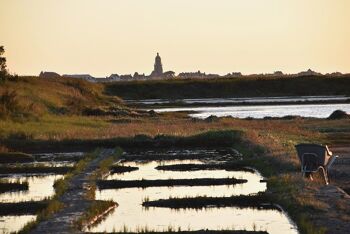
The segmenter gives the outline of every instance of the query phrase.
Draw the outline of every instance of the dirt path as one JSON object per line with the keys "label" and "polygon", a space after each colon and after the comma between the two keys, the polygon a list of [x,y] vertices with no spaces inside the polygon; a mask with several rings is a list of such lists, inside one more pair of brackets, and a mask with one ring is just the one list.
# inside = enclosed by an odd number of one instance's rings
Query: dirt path
{"label": "dirt path", "polygon": [[85,212],[88,208],[91,203],[91,201],[85,199],[84,195],[86,190],[85,191],[85,187],[89,181],[89,177],[98,167],[100,162],[104,159],[111,155],[115,151],[112,149],[105,149],[101,151],[98,157],[93,160],[81,173],[73,177],[69,185],[68,191],[62,196],[60,200],[65,204],[65,208],[58,212],[51,218],[38,224],[36,228],[29,233],[39,234],[54,233],[83,233],[73,228],[73,222]]}

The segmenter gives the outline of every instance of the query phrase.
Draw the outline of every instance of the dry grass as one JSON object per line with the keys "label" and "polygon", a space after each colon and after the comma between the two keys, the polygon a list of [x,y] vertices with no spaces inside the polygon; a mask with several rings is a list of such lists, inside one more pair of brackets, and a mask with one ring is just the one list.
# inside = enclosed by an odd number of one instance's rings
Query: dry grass
{"label": "dry grass", "polygon": [[[282,137],[286,143],[294,141],[298,138],[314,138],[319,139],[321,135],[303,128],[304,121],[260,120],[242,120],[230,118],[221,119],[220,121],[211,123],[204,121],[194,121],[188,118],[178,117],[162,116],[154,118],[131,118],[125,123],[118,123],[117,118],[107,117],[62,116],[55,116],[52,115],[43,117],[40,121],[32,120],[21,122],[17,122],[9,120],[0,122],[0,138],[15,138],[52,140],[75,139],[102,139],[117,137],[127,137],[142,134],[153,136],[163,134],[177,136],[187,136],[204,132],[211,130],[250,130],[249,137],[257,142],[264,141],[267,137],[272,145],[277,141],[281,141]],[[291,135],[294,138],[290,139]]]}
{"label": "dry grass", "polygon": [[[59,78],[61,79],[45,79],[34,77],[22,77],[15,81],[7,81],[2,83],[0,87],[0,101],[5,96],[4,102],[9,99],[7,97],[12,97],[10,101],[16,104],[15,110],[9,109],[6,104],[0,105],[0,114],[4,115],[9,112],[23,112],[32,116],[39,118],[46,114],[79,114],[84,108],[114,105],[117,106],[122,105],[122,101],[116,97],[107,96],[103,94],[104,87],[100,84],[95,84],[85,81],[77,79]],[[7,116],[8,119],[22,119],[14,116]],[[6,116],[2,116],[3,120]]]}

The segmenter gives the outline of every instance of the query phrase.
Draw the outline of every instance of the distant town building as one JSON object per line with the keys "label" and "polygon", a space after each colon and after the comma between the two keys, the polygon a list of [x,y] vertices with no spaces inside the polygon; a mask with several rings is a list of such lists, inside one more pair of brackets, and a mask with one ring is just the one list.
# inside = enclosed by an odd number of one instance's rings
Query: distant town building
{"label": "distant town building", "polygon": [[343,73],[339,72],[334,72],[332,73],[328,73],[325,75],[336,77],[343,76]]}
{"label": "distant town building", "polygon": [[323,74],[314,71],[310,69],[306,70],[308,71],[304,71],[297,74],[297,76],[319,76]]}
{"label": "distant town building", "polygon": [[217,74],[209,74],[203,73],[200,71],[196,72],[185,72],[179,73],[178,77],[181,78],[192,79],[192,78],[196,79],[201,78],[216,78],[221,76]]}
{"label": "distant town building", "polygon": [[228,77],[233,77],[231,78],[241,77],[242,75],[242,73],[240,72],[231,72],[233,73],[229,73],[225,76]]}
{"label": "distant town building", "polygon": [[155,59],[154,69],[151,74],[150,76],[153,77],[161,77],[163,74],[163,69],[162,65],[161,58],[159,55],[159,53],[157,53],[157,55]]}
{"label": "distant town building", "polygon": [[147,78],[147,77],[144,73],[142,74],[137,73],[139,72],[135,72],[133,76],[133,79],[139,80],[143,80]]}
{"label": "distant town building", "polygon": [[69,78],[81,79],[84,80],[92,82],[98,82],[95,80],[97,79],[93,77],[89,74],[66,74],[62,75],[62,77]]}
{"label": "distant town building", "polygon": [[42,71],[41,72],[39,75],[40,78],[59,78],[61,77],[58,73],[54,72],[50,72]]}
{"label": "distant town building", "polygon": [[175,76],[175,72],[171,71],[166,71],[168,72],[164,72],[162,76],[162,77],[167,78],[174,78]]}
{"label": "distant town building", "polygon": [[126,74],[128,75],[122,75],[120,76],[120,80],[124,81],[129,80],[133,80],[133,76],[130,74]]}
{"label": "distant town building", "polygon": [[281,71],[275,71],[273,75],[276,76],[282,76],[285,74]]}

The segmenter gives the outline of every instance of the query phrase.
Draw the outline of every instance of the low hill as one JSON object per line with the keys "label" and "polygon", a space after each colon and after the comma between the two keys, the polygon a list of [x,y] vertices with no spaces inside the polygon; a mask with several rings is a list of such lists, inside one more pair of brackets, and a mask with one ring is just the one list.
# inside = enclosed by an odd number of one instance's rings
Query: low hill
{"label": "low hill", "polygon": [[77,114],[90,115],[102,115],[108,112],[112,113],[113,111],[118,112],[122,111],[127,112],[128,110],[123,104],[122,100],[117,97],[108,96],[103,94],[104,88],[102,84],[96,84],[81,80],[65,78],[47,79],[35,77],[18,77],[13,79],[9,79],[0,83],[0,118],[6,118],[32,116],[38,116],[46,114],[63,115],[73,115]]}

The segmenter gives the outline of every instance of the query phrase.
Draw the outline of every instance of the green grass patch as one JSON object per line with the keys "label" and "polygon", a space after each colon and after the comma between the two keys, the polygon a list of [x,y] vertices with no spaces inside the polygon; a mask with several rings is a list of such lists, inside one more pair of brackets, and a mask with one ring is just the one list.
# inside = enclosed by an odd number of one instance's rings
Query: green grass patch
{"label": "green grass patch", "polygon": [[138,135],[131,137],[120,137],[105,139],[86,139],[58,140],[38,140],[28,139],[24,140],[12,139],[8,139],[2,140],[7,147],[30,151],[65,151],[67,148],[77,150],[91,150],[99,147],[110,148],[114,148],[119,146],[123,148],[153,148],[155,147],[160,148],[183,147],[231,147],[242,142],[242,133],[244,132],[235,130],[221,130],[219,131],[209,131],[202,133],[184,137],[183,136],[157,135],[153,137],[146,135]]}

